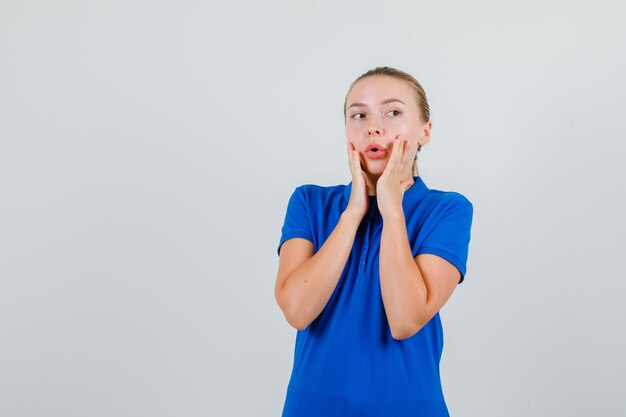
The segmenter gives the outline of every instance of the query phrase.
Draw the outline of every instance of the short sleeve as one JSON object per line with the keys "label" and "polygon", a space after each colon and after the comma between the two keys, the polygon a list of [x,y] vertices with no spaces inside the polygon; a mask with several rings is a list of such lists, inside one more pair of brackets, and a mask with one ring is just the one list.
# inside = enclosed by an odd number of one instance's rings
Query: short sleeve
{"label": "short sleeve", "polygon": [[303,186],[298,186],[294,191],[289,199],[282,229],[282,233],[277,250],[278,255],[280,256],[280,250],[282,245],[286,240],[297,237],[303,238],[313,242],[313,239],[308,214],[306,196],[304,192]]}
{"label": "short sleeve", "polygon": [[463,197],[451,205],[443,216],[426,237],[418,250],[417,255],[427,253],[437,255],[445,259],[457,267],[461,274],[459,284],[464,281],[470,239],[471,237],[471,228],[473,216],[473,204]]}

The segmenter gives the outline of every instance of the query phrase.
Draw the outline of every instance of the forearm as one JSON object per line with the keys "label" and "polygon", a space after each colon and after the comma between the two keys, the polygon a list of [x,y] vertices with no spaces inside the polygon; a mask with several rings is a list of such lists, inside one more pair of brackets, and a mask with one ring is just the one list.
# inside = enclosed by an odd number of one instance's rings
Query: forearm
{"label": "forearm", "polygon": [[418,320],[427,303],[427,288],[420,271],[413,257],[408,238],[404,214],[402,212],[384,219],[381,239],[379,259],[381,292],[386,315],[394,338],[399,339],[406,338],[413,334]]}
{"label": "forearm", "polygon": [[320,314],[328,302],[341,276],[352,248],[360,220],[345,211],[340,217],[339,221],[330,235],[317,253],[297,268],[290,274],[281,290],[285,305],[283,310],[289,323],[299,329],[304,329]]}

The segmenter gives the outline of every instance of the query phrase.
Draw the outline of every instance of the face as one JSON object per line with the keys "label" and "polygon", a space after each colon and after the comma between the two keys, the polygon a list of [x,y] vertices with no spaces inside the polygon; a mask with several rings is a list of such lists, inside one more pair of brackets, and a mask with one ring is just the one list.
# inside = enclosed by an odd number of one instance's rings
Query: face
{"label": "face", "polygon": [[[411,155],[415,155],[418,147],[418,140],[422,138],[421,142],[422,146],[428,141],[430,123],[423,123],[415,92],[405,81],[388,76],[378,76],[366,77],[355,84],[347,97],[346,106],[346,139],[353,143],[360,156],[362,168],[364,172],[377,176],[382,174],[392,152],[393,142],[398,134],[409,141],[407,146]],[[385,151],[378,154],[365,153],[367,147],[374,143],[380,145]]]}

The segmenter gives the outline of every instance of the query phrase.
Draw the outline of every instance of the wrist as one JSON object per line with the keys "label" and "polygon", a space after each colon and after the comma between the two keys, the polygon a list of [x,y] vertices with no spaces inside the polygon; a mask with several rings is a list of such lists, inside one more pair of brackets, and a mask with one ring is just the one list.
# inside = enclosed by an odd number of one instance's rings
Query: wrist
{"label": "wrist", "polygon": [[364,217],[348,209],[346,209],[340,216],[342,221],[348,224],[353,226],[358,227],[362,219]]}
{"label": "wrist", "polygon": [[400,221],[404,223],[405,222],[405,218],[404,211],[402,210],[392,210],[394,211],[382,212],[381,211],[381,216],[384,222],[385,220],[389,222]]}

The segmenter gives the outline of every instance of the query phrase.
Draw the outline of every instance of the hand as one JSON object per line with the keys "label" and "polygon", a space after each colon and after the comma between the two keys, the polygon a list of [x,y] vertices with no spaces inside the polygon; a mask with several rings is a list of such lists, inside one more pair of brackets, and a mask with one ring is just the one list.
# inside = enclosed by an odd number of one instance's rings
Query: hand
{"label": "hand", "polygon": [[399,133],[393,143],[393,149],[384,171],[378,179],[376,187],[377,201],[378,207],[382,217],[398,214],[404,214],[402,203],[404,192],[414,184],[414,179],[401,180],[401,176],[410,171],[413,163],[413,156],[409,151],[409,145],[408,140],[403,139]]}
{"label": "hand", "polygon": [[351,213],[359,222],[364,217],[368,210],[369,204],[366,183],[366,179],[362,171],[359,154],[352,143],[348,140],[347,143],[348,157],[350,169],[352,177],[352,183],[350,199],[345,212]]}

